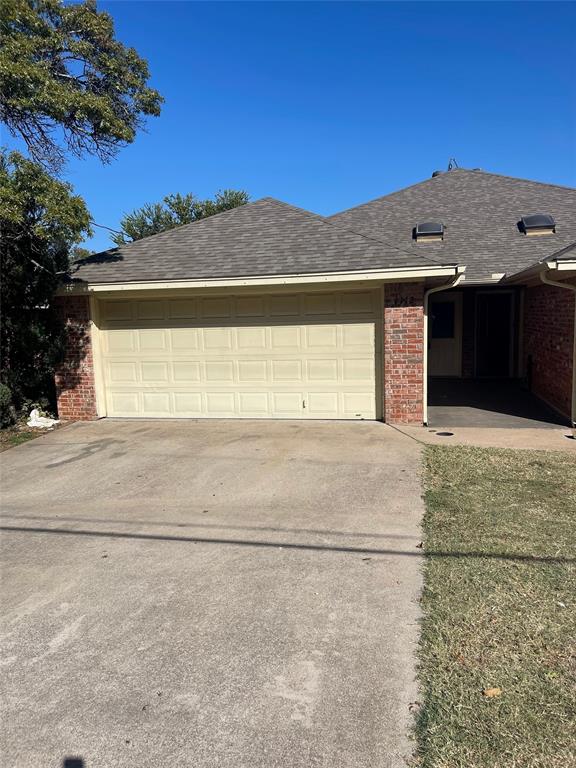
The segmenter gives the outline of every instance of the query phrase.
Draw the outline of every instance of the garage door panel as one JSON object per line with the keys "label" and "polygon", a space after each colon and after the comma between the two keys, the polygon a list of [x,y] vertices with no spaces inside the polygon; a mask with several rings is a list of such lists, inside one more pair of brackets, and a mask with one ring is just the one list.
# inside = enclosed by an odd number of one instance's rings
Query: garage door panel
{"label": "garage door panel", "polygon": [[169,392],[142,392],[142,399],[143,415],[153,417],[167,417],[171,416],[172,409],[171,406],[171,397]]}
{"label": "garage door panel", "polygon": [[284,317],[297,316],[301,314],[301,295],[285,295],[283,296],[271,296],[269,299],[269,312],[272,317]]}
{"label": "garage door panel", "polygon": [[335,294],[309,294],[304,297],[304,315],[335,315],[339,314],[339,297]]}
{"label": "garage door panel", "polygon": [[230,318],[232,315],[232,299],[228,298],[211,298],[209,299],[202,299],[200,304],[201,310],[201,317],[206,319],[217,318]]}
{"label": "garage door panel", "polygon": [[108,410],[111,415],[117,415],[136,416],[141,415],[141,409],[139,401],[139,393],[135,392],[108,392]]}
{"label": "garage door panel", "polygon": [[136,337],[136,332],[131,330],[121,330],[115,329],[107,332],[106,337],[107,341],[106,346],[106,351],[113,354],[125,354],[135,352],[137,348]]}
{"label": "garage door panel", "polygon": [[102,302],[103,334],[102,350],[107,409],[109,416],[245,418],[376,418],[375,347],[377,297],[371,291],[343,293],[195,298]]}
{"label": "garage door panel", "polygon": [[172,319],[192,319],[197,317],[197,301],[194,299],[179,299],[177,300],[170,300],[168,303],[168,316]]}
{"label": "garage door panel", "polygon": [[357,358],[345,359],[342,361],[343,381],[347,383],[358,382],[370,382],[374,380],[375,372],[374,357],[370,358]]}
{"label": "garage door panel", "polygon": [[341,394],[343,412],[349,416],[354,417],[367,412],[371,406],[372,395],[369,393],[345,392]]}
{"label": "garage door panel", "polygon": [[162,351],[168,351],[167,332],[161,329],[141,329],[137,331],[138,337],[138,347],[141,352]]}
{"label": "garage door panel", "polygon": [[167,383],[169,380],[169,365],[165,362],[157,362],[143,361],[140,365],[141,377],[141,381],[145,383]]}
{"label": "garage door panel", "polygon": [[257,351],[266,350],[267,346],[267,329],[262,327],[239,328],[236,330],[237,338],[237,347],[239,351]]}
{"label": "garage door panel", "polygon": [[231,361],[206,361],[205,366],[205,374],[206,382],[223,382],[230,383],[234,382],[234,363]]}
{"label": "garage door panel", "polygon": [[110,361],[107,366],[108,375],[108,379],[112,384],[117,383],[135,383],[139,380],[138,371],[138,367],[136,362],[130,362]]}
{"label": "garage door panel", "polygon": [[264,297],[257,296],[252,296],[248,297],[240,297],[236,299],[236,317],[240,318],[249,317],[264,317],[266,313],[265,307],[266,301]]}
{"label": "garage door panel", "polygon": [[288,360],[271,360],[272,380],[274,382],[301,382],[303,377],[303,368],[302,361],[298,359]]}
{"label": "garage door panel", "polygon": [[252,416],[257,417],[268,416],[270,411],[269,404],[269,393],[265,391],[261,392],[242,392],[238,393],[239,411],[241,415],[247,417]]}
{"label": "garage door panel", "polygon": [[247,382],[258,382],[267,383],[269,378],[267,361],[263,360],[239,360],[237,364],[238,366],[238,380],[240,383]]}
{"label": "garage door panel", "polygon": [[197,383],[202,380],[202,366],[200,361],[174,361],[172,365],[173,375],[173,381],[178,384]]}
{"label": "garage door panel", "polygon": [[154,300],[152,301],[140,301],[136,302],[136,318],[139,320],[163,320],[166,316],[166,302],[162,301]]}
{"label": "garage door panel", "polygon": [[171,348],[173,352],[183,353],[192,352],[200,349],[200,333],[198,329],[194,328],[187,328],[174,328],[169,331],[171,343]]}
{"label": "garage door panel", "polygon": [[342,330],[343,336],[343,344],[345,348],[350,349],[366,348],[372,350],[374,349],[374,334],[369,324],[363,323],[361,324],[350,324],[344,325]]}
{"label": "garage door panel", "polygon": [[339,410],[338,405],[338,392],[325,391],[327,392],[309,392],[306,399],[307,403],[307,407],[311,416],[318,418],[337,418]]}
{"label": "garage door panel", "polygon": [[302,418],[302,405],[305,399],[303,392],[271,392],[272,410],[272,415],[276,417],[298,418]]}
{"label": "garage door panel", "polygon": [[320,381],[337,382],[339,377],[338,374],[338,359],[315,359],[306,361],[307,375],[308,381]]}
{"label": "garage door panel", "polygon": [[311,350],[318,351],[322,349],[335,349],[338,345],[338,334],[336,325],[310,325],[304,327],[304,331],[306,342],[306,347]]}
{"label": "garage door panel", "polygon": [[135,306],[133,302],[116,300],[102,301],[102,313],[108,321],[115,321],[132,320]]}
{"label": "garage door panel", "polygon": [[236,409],[235,394],[232,392],[206,392],[206,412],[208,416],[217,417],[234,417],[236,414]]}
{"label": "garage door panel", "polygon": [[301,328],[298,326],[280,326],[271,328],[271,345],[273,349],[280,350],[300,350],[301,346]]}
{"label": "garage door panel", "polygon": [[232,329],[228,328],[207,328],[200,331],[203,342],[203,349],[207,352],[224,352],[233,349]]}
{"label": "garage door panel", "polygon": [[374,302],[375,296],[373,292],[354,292],[352,293],[342,294],[342,299],[341,310],[343,314],[365,314],[370,315],[374,314],[375,310]]}
{"label": "garage door panel", "polygon": [[175,392],[173,396],[174,400],[174,416],[179,417],[199,417],[204,415],[202,393],[198,392]]}

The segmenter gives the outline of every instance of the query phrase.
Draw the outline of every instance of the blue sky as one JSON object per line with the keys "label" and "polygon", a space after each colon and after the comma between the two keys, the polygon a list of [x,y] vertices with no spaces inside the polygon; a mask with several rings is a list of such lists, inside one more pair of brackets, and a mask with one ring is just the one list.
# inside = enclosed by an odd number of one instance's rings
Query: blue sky
{"label": "blue sky", "polygon": [[[153,84],[166,98],[161,117],[149,121],[147,131],[106,167],[93,160],[69,162],[66,175],[87,201],[95,221],[116,227],[123,212],[177,191],[211,197],[218,188],[245,188],[253,198],[270,195],[325,215],[424,179],[454,156],[460,165],[576,187],[576,5],[567,3],[425,2],[380,3],[310,2],[283,3],[101,2],[98,6],[113,14],[119,39],[132,46],[149,62]],[[100,229],[89,246],[99,249],[109,246],[108,234]]]}

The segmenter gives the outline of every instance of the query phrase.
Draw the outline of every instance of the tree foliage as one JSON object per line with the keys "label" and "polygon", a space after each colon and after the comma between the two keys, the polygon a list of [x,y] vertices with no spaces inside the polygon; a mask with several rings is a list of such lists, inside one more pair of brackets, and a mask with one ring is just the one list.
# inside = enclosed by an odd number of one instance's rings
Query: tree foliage
{"label": "tree foliage", "polygon": [[142,207],[123,217],[120,224],[121,232],[111,236],[114,243],[119,246],[181,225],[190,223],[245,204],[249,201],[249,196],[245,191],[225,190],[217,193],[213,199],[199,200],[192,194],[177,194],[166,196],[162,202],[147,204]]}
{"label": "tree foliage", "polygon": [[63,344],[63,328],[52,308],[56,289],[69,267],[69,250],[90,233],[89,214],[82,199],[72,193],[70,185],[55,179],[35,163],[16,153],[3,153],[0,157],[0,255],[2,264],[0,337],[2,352],[0,382],[10,389],[14,404],[19,408],[28,398],[35,399],[41,391],[47,395],[53,388],[53,368],[61,355]]}
{"label": "tree foliage", "polygon": [[[159,115],[162,96],[147,85],[149,74],[147,64],[135,51],[115,39],[113,21],[109,14],[97,10],[95,0],[65,5],[61,0],[1,0],[0,9],[0,118],[14,135],[22,137],[28,148],[31,158],[54,170],[62,166],[66,149],[75,156],[94,154],[104,161],[111,159],[120,147],[132,142],[146,115]],[[64,139],[64,149],[59,139]]]}

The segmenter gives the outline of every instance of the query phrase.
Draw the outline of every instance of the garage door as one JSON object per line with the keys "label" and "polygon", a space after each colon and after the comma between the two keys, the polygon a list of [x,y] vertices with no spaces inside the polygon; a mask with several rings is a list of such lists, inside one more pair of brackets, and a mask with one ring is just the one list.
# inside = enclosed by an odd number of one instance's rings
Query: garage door
{"label": "garage door", "polygon": [[377,290],[360,292],[247,295],[134,300],[105,300],[100,302],[101,356],[107,416],[134,417],[376,419],[376,370],[379,297]]}

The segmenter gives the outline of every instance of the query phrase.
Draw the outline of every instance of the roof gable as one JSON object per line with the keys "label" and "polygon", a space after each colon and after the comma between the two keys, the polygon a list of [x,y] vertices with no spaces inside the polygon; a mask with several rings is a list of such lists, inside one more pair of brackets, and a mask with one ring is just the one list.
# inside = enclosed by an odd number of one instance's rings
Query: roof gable
{"label": "roof gable", "polygon": [[92,283],[113,283],[205,279],[250,276],[301,274],[439,265],[432,255],[406,251],[344,228],[337,223],[272,198],[264,199],[89,257],[78,262],[73,278]]}

